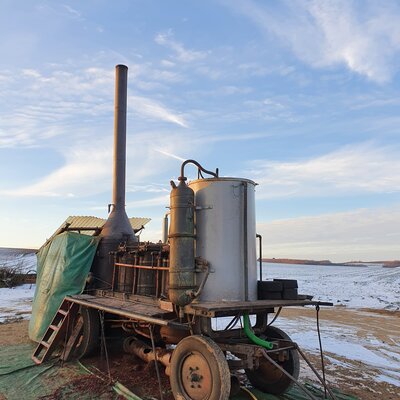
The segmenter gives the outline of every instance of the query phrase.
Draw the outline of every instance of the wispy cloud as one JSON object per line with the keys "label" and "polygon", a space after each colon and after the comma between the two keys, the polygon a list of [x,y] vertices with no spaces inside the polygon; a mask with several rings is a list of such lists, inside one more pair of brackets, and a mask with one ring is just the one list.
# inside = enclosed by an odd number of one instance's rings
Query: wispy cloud
{"label": "wispy cloud", "polygon": [[379,260],[398,259],[400,255],[399,250],[400,234],[398,230],[400,223],[400,206],[388,208],[366,209],[360,209],[343,212],[276,220],[266,223],[257,224],[257,231],[263,235],[264,242],[269,244],[264,251],[264,255],[268,257],[283,257],[317,259],[329,259],[333,261],[366,260]]}
{"label": "wispy cloud", "polygon": [[187,128],[188,124],[183,117],[171,111],[161,104],[153,100],[144,97],[136,96],[129,96],[128,103],[129,107],[132,112],[136,112],[144,116],[162,120],[179,125],[179,126]]}
{"label": "wispy cloud", "polygon": [[82,13],[72,7],[66,4],[63,4],[62,7],[67,11],[69,15],[75,19],[79,20],[83,20]]}
{"label": "wispy cloud", "polygon": [[352,71],[365,76],[376,82],[383,83],[389,81],[398,69],[398,63],[400,47],[400,8],[398,3],[389,0],[382,5],[372,1],[360,2],[337,0],[317,1],[317,0],[284,1],[283,6],[275,3],[270,3],[251,1],[225,2],[251,19],[266,34],[274,34],[286,43],[298,58],[314,67],[320,68],[336,66],[342,64]]}
{"label": "wispy cloud", "polygon": [[109,185],[110,168],[111,164],[112,151],[109,146],[104,145],[99,147],[93,146],[89,149],[85,146],[73,148],[66,151],[65,158],[65,163],[62,167],[55,170],[35,183],[31,184],[11,190],[4,190],[0,192],[3,196],[20,197],[70,197],[90,195],[105,191]]}
{"label": "wispy cloud", "polygon": [[[74,197],[81,198],[111,191],[112,169],[112,132],[108,136],[102,135],[98,136],[95,142],[90,137],[82,138],[72,145],[62,147],[59,151],[59,158],[64,160],[63,165],[34,182],[16,188],[0,190],[0,195],[4,197]],[[184,134],[163,132],[139,132],[132,136],[128,134],[127,143],[127,193],[139,191],[149,193],[162,193],[169,192],[164,185],[149,184],[149,180],[159,179],[160,171],[168,170],[173,165],[178,173],[179,164],[176,160],[182,161],[182,159],[174,154],[176,143],[180,143],[180,150],[184,153],[190,153],[189,149],[195,146]],[[150,200],[148,205],[161,205],[161,200]],[[155,143],[164,143],[163,150],[154,149]],[[131,164],[135,168],[128,168]]]}
{"label": "wispy cloud", "polygon": [[154,151],[155,151],[166,156],[183,162],[184,160],[185,162],[185,158],[183,158],[179,156],[168,152],[160,149],[155,148]]}
{"label": "wispy cloud", "polygon": [[127,209],[136,209],[146,207],[158,207],[165,206],[169,205],[169,193],[164,195],[146,199],[132,201],[127,203],[126,205]]}
{"label": "wispy cloud", "polygon": [[133,193],[137,192],[144,193],[169,193],[169,188],[168,184],[164,183],[163,184],[157,183],[151,183],[147,184],[140,185],[136,184],[132,184],[128,185],[126,191],[130,193],[133,192]]}
{"label": "wispy cloud", "polygon": [[[112,118],[114,83],[114,71],[96,67],[90,67],[77,69],[72,72],[70,67],[58,65],[42,71],[37,69],[26,68],[16,72],[2,71],[0,82],[0,147],[29,146],[34,146],[48,139],[63,135],[67,132],[71,134],[77,134],[76,126],[79,119],[79,132],[82,133],[88,125],[97,126],[108,117]],[[159,81],[167,81],[174,78],[162,76],[162,70],[150,69],[153,82],[143,81],[139,78],[149,67],[145,65],[132,64],[131,73],[136,78],[132,81],[137,85],[133,88],[133,92],[140,92],[140,84],[146,85],[146,96],[140,95],[130,95],[129,100],[130,112],[144,121],[163,121],[183,127],[189,126],[185,117],[158,99],[154,100],[148,92],[153,88],[160,89]],[[174,74],[169,71],[164,71],[168,74]]]}
{"label": "wispy cloud", "polygon": [[157,44],[167,47],[175,52],[175,58],[180,61],[187,63],[199,60],[206,58],[208,53],[204,51],[198,51],[194,50],[186,49],[182,43],[175,40],[173,35],[172,30],[167,30],[169,31],[163,33],[159,33],[154,39]]}
{"label": "wispy cloud", "polygon": [[400,192],[400,148],[394,148],[376,147],[370,144],[348,146],[328,154],[305,160],[286,162],[253,161],[250,173],[260,185],[258,198],[288,197],[331,196],[367,193],[387,193]]}

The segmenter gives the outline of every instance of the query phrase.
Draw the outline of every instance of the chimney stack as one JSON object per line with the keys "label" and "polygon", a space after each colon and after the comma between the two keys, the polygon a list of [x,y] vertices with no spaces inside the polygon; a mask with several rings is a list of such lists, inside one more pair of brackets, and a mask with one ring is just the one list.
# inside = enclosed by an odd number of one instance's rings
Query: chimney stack
{"label": "chimney stack", "polygon": [[134,233],[125,210],[125,195],[126,173],[126,126],[127,104],[127,87],[128,67],[124,65],[116,65],[116,72],[115,97],[114,122],[114,145],[113,192],[111,208],[111,212],[102,230],[101,237],[109,239],[135,239]]}

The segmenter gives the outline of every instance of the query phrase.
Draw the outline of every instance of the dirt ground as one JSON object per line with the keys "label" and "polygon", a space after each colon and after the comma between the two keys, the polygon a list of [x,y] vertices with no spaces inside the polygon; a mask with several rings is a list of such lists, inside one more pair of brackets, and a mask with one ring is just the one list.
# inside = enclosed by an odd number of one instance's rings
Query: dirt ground
{"label": "dirt ground", "polygon": [[0,346],[18,344],[25,343],[29,342],[28,331],[28,322],[29,321],[25,320],[20,321],[0,324]]}
{"label": "dirt ground", "polygon": [[[340,331],[340,327],[352,328],[354,333],[361,343],[371,343],[365,347],[375,351],[391,348],[393,353],[393,361],[398,362],[400,358],[400,311],[391,311],[371,309],[350,309],[343,307],[335,307],[333,308],[321,308],[320,315],[320,324],[326,326],[335,326],[336,336]],[[343,392],[354,395],[363,400],[375,400],[379,399],[390,400],[400,400],[400,386],[384,382],[380,382],[378,378],[382,373],[382,369],[366,363],[336,354],[324,351],[327,380],[334,387],[340,388]],[[311,308],[287,308],[282,311],[282,316],[300,322],[315,319],[315,310]],[[306,352],[307,355],[320,370],[321,363],[319,355]],[[302,363],[302,376],[314,381],[314,376],[308,372],[308,368]],[[396,370],[399,377],[400,370]],[[342,334],[344,341],[346,336]],[[391,366],[389,361],[387,367]]]}
{"label": "dirt ground", "polygon": [[[400,399],[400,387],[386,382],[380,382],[374,378],[380,374],[380,369],[365,364],[365,363],[334,354],[327,353],[325,360],[327,377],[332,387],[337,387],[346,393],[352,394],[363,400],[396,400]],[[373,336],[383,343],[390,344],[398,348],[400,341],[400,312],[394,312],[375,310],[358,310],[337,307],[322,310],[320,316],[322,325],[330,324],[352,326],[360,340]],[[110,368],[111,376],[122,383],[138,395],[148,398],[160,398],[154,365],[147,365],[130,355],[124,354],[120,351],[110,352],[115,354],[110,357]],[[0,345],[7,345],[25,343],[29,341],[27,333],[28,321],[19,321],[4,324],[0,324]],[[102,378],[98,380],[97,391],[104,389],[103,393],[110,389],[107,382],[108,372],[106,363],[98,359],[89,359],[86,364],[94,366],[93,371],[98,373]],[[282,316],[291,319],[312,318],[316,315],[313,309],[288,309],[282,311]],[[168,378],[162,373],[162,386],[165,400],[172,400]],[[305,352],[319,370],[320,366],[320,359],[315,353]],[[303,362],[301,377],[308,380],[313,379]],[[76,382],[77,386],[83,386],[85,378]],[[336,362],[330,362],[332,358]]]}

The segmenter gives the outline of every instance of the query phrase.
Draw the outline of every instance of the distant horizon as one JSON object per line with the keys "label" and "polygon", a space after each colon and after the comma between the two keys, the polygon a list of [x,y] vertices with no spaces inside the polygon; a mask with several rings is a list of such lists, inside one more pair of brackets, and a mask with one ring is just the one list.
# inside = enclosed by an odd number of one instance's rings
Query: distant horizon
{"label": "distant horizon", "polygon": [[[264,260],[270,260],[274,259],[279,260],[302,261],[310,261],[321,262],[325,261],[335,263],[382,263],[387,262],[400,261],[400,260],[394,259],[371,260],[356,260],[338,261],[334,261],[327,259],[308,259],[293,257],[295,258],[281,257],[266,257],[265,258],[263,254],[262,262],[269,262]],[[0,246],[0,250],[30,250],[35,253],[40,247],[36,248],[26,247],[28,248],[22,247],[8,247]]]}

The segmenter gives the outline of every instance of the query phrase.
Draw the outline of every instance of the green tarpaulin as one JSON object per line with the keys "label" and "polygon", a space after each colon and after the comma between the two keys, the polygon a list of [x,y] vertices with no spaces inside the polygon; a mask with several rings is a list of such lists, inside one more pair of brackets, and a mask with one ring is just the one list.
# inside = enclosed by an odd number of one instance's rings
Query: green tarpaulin
{"label": "green tarpaulin", "polygon": [[36,290],[33,300],[32,311],[32,315],[29,326],[29,335],[30,339],[37,342],[40,341],[65,296],[69,295],[73,295],[81,293],[85,285],[86,278],[90,270],[100,237],[94,237],[71,232],[65,232],[58,235],[54,238],[44,247],[37,253],[37,273]]}
{"label": "green tarpaulin", "polygon": [[0,348],[0,399],[13,400],[53,400],[57,399],[64,400],[115,400],[123,398],[130,400],[141,400],[118,382],[109,385],[109,390],[102,389],[100,393],[90,386],[91,372],[79,363],[69,363],[62,365],[58,360],[54,359],[41,365],[34,364],[30,357],[34,348],[34,344],[18,344],[20,345],[4,346]]}
{"label": "green tarpaulin", "polygon": [[[30,357],[34,348],[33,344],[21,344],[10,346],[4,346],[0,348],[0,399],[15,400],[55,399],[64,400],[115,400],[120,398],[118,394],[127,399],[134,400],[141,400],[118,382],[110,385],[110,391],[99,392],[87,385],[88,381],[81,379],[90,376],[89,366],[84,367],[78,362],[61,365],[55,358],[41,365],[35,365]],[[255,389],[250,390],[258,400],[310,400],[299,388],[294,387],[282,396],[276,396],[263,393]],[[310,383],[306,383],[305,387],[318,399],[324,399],[323,390]],[[337,400],[357,400],[357,398],[334,390]],[[242,391],[231,400],[252,400],[248,393]],[[79,384],[80,380],[83,384]]]}

